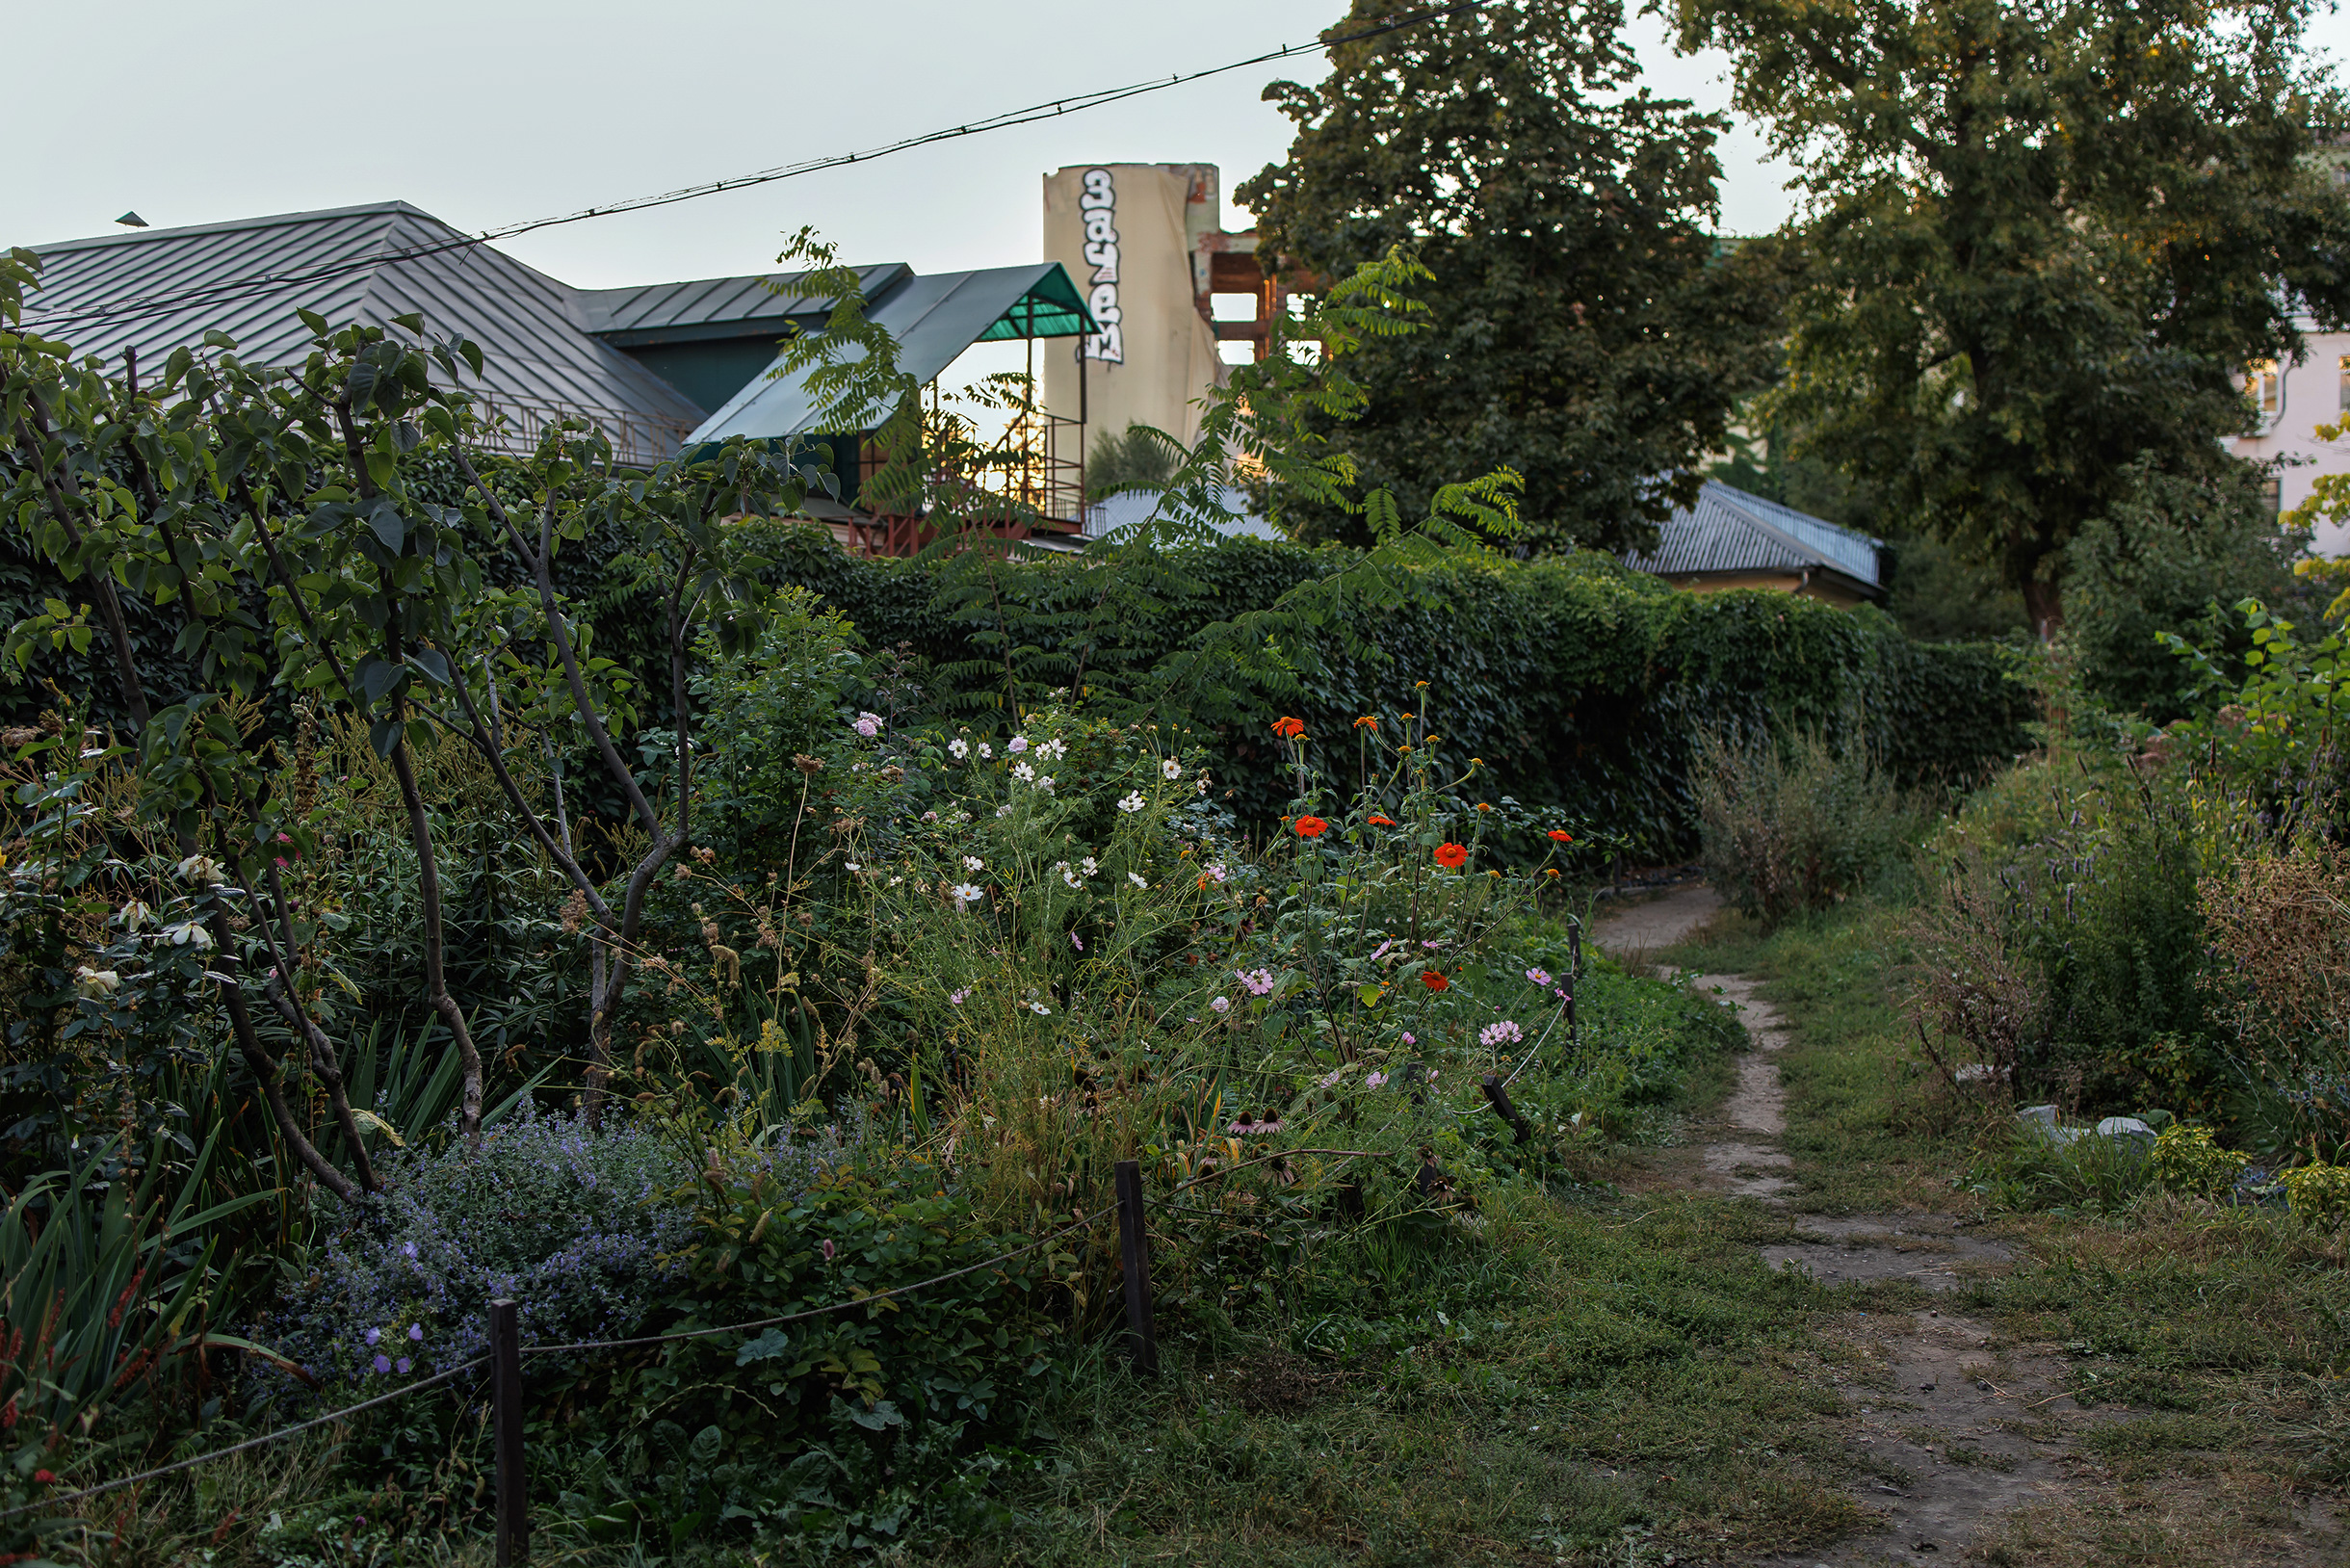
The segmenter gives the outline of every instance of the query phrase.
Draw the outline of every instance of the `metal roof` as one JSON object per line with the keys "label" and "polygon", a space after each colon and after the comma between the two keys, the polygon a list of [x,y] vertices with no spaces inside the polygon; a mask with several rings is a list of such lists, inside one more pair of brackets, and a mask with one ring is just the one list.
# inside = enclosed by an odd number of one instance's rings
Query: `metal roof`
{"label": "metal roof", "polygon": [[[783,325],[794,318],[819,318],[830,313],[832,299],[804,294],[805,273],[693,280],[653,285],[576,291],[587,329],[615,345],[626,347],[720,337],[746,336],[763,327],[780,337]],[[870,306],[914,274],[903,262],[856,267],[859,287]]]}
{"label": "metal roof", "polygon": [[1662,526],[1655,550],[1628,555],[1627,562],[1637,569],[1667,577],[1731,572],[1831,570],[1852,579],[1870,591],[1882,591],[1878,552],[1882,541],[1717,482],[1708,482],[1693,507],[1678,509]]}
{"label": "metal roof", "polygon": [[[1057,261],[953,274],[912,275],[871,307],[870,320],[887,328],[898,345],[901,367],[922,384],[930,381],[976,341],[1078,335],[1097,329],[1065,271]],[[820,409],[802,376],[756,379],[697,428],[689,439],[699,443],[740,435],[770,439],[814,432],[821,429],[864,429],[877,417],[876,410]]]}
{"label": "metal roof", "polygon": [[404,202],[390,202],[34,246],[42,260],[41,286],[25,300],[24,329],[69,342],[76,354],[113,359],[132,346],[150,365],[212,328],[228,333],[248,363],[297,365],[309,353],[310,336],[294,312],[305,307],[334,323],[358,322],[392,329],[395,316],[420,312],[431,335],[464,335],[483,347],[484,403],[509,420],[509,440],[531,440],[541,420],[567,413],[594,417],[629,456],[641,459],[667,456],[703,411],[654,373],[593,336],[573,290]]}

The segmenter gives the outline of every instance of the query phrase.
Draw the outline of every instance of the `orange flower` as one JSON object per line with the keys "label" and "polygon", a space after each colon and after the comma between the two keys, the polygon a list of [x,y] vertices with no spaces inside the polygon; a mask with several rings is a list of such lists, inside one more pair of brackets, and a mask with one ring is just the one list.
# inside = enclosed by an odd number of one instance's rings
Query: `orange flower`
{"label": "orange flower", "polygon": [[1357,719],[1354,722],[1354,728],[1368,728],[1375,734],[1378,730],[1379,722],[1375,716],[1365,716]]}
{"label": "orange flower", "polygon": [[1475,809],[1480,812],[1488,812],[1493,809],[1489,803],[1480,801],[1475,804]]}
{"label": "orange flower", "polygon": [[1296,718],[1285,716],[1274,722],[1271,728],[1276,735],[1285,738],[1297,738],[1303,735],[1305,727],[1302,720]]}
{"label": "orange flower", "polygon": [[1449,869],[1458,869],[1464,865],[1469,855],[1468,848],[1457,843],[1444,843],[1434,849],[1434,858],[1438,864]]}
{"label": "orange flower", "polygon": [[1391,826],[1397,825],[1393,820],[1383,815],[1374,813],[1368,818],[1368,823],[1372,825]]}
{"label": "orange flower", "polygon": [[1558,869],[1554,868],[1546,868],[1544,874],[1550,877],[1556,878],[1561,875]]}
{"label": "orange flower", "polygon": [[1563,844],[1573,842],[1572,835],[1561,829],[1554,828],[1548,831],[1548,837],[1553,841]]}
{"label": "orange flower", "polygon": [[1308,815],[1298,818],[1294,824],[1294,830],[1299,837],[1309,839],[1319,837],[1326,831],[1329,825],[1326,821],[1317,816]]}
{"label": "orange flower", "polygon": [[1423,970],[1421,978],[1426,987],[1432,991],[1441,993],[1449,989],[1450,983],[1444,975],[1434,969]]}

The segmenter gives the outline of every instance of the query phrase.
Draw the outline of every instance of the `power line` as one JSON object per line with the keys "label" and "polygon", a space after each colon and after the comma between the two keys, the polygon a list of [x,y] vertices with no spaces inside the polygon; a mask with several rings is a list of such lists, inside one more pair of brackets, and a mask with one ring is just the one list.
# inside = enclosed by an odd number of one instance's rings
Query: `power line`
{"label": "power line", "polygon": [[[1357,32],[1302,45],[1289,45],[1222,65],[1063,98],[910,137],[866,150],[811,159],[654,195],[635,197],[428,244],[388,250],[313,270],[229,279],[199,288],[39,316],[40,327],[101,321],[248,297],[373,270],[390,263],[429,256],[590,220],[653,209],[883,158],[934,144],[1011,128],[1115,103],[1233,72],[1376,37],[1485,8],[1493,0],[1460,0],[1453,4],[1389,19]],[[26,315],[35,316],[35,301],[27,300]]]}

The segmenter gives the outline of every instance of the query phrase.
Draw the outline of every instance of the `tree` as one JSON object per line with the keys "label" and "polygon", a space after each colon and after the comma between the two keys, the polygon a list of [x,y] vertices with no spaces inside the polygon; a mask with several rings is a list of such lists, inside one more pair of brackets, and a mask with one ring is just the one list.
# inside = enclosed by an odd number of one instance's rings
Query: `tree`
{"label": "tree", "polygon": [[[1770,369],[1780,289],[1775,245],[1727,246],[1707,231],[1715,215],[1719,118],[1632,89],[1639,67],[1622,39],[1619,0],[1529,0],[1449,13],[1332,46],[1330,77],[1317,88],[1278,82],[1266,91],[1298,127],[1286,164],[1270,166],[1236,192],[1259,216],[1260,247],[1298,289],[1340,276],[1399,246],[1433,274],[1423,331],[1367,344],[1355,371],[1370,394],[1359,418],[1316,432],[1358,464],[1363,482],[1419,511],[1445,478],[1512,467],[1524,476],[1525,544],[1544,551],[1638,542],[1700,485],[1699,458],[1724,442],[1735,405]],[[1360,525],[1342,512],[1275,494],[1277,512],[1311,536],[1360,538]],[[1369,33],[1387,13],[1378,0],[1361,0],[1324,38]]]}
{"label": "tree", "polygon": [[2042,632],[2062,623],[2063,549],[2087,521],[2110,512],[2146,472],[2209,476],[2229,463],[2218,443],[2247,417],[2232,379],[2247,362],[2298,351],[2297,310],[2332,325],[2350,308],[2350,207],[2334,174],[2310,156],[2343,129],[2343,105],[2323,75],[2297,57],[2312,0],[1869,0],[1833,8],[1796,0],[1680,0],[1681,44],[1734,51],[1737,107],[1770,120],[1774,149],[1795,167],[1812,206],[1791,228],[1810,260],[1790,309],[1789,374],[1771,398],[1771,415],[1800,434],[1803,449],[1880,486],[1895,525],[1930,531],[1995,561]]}

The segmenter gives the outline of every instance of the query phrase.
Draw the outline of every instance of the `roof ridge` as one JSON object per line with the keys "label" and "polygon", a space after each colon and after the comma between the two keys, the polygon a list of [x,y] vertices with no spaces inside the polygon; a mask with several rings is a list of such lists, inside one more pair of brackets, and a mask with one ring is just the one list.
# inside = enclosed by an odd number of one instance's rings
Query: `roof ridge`
{"label": "roof ridge", "polygon": [[[1735,502],[1719,494],[1713,497],[1714,504],[1813,564],[1844,569],[1833,558]],[[1744,500],[1763,500],[1728,485],[1709,481],[1707,486]]]}
{"label": "roof ridge", "polygon": [[210,233],[238,232],[321,222],[365,214],[416,217],[439,225],[455,236],[465,233],[430,213],[403,199],[394,199],[329,209],[316,209],[197,224],[138,230],[119,234],[104,234],[31,246],[35,253],[72,250]]}

